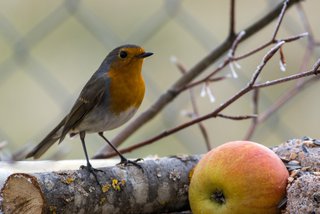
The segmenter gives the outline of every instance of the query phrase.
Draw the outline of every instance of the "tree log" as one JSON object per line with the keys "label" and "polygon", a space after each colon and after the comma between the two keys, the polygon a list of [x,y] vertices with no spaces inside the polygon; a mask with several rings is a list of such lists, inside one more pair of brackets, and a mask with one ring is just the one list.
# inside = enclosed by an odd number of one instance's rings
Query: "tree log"
{"label": "tree log", "polygon": [[9,176],[1,190],[1,194],[3,198],[2,205],[2,209],[4,213],[24,213],[28,214],[45,213],[111,213],[115,214],[120,213],[156,213],[176,212],[188,209],[188,188],[190,176],[190,172],[194,167],[200,158],[200,156],[176,156],[168,158],[163,158],[152,160],[147,160],[141,163],[142,169],[135,166],[119,166],[100,168],[101,172],[97,170],[97,179],[85,169],[81,170],[70,170],[54,172],[32,173],[15,173]]}
{"label": "tree log", "polygon": [[[125,213],[181,213],[190,214],[190,211],[180,212],[189,209],[187,193],[191,171],[201,156],[176,156],[169,158],[147,160],[141,163],[143,171],[135,166],[122,167],[118,166],[104,168],[100,168],[104,172],[96,172],[100,185],[98,185],[93,175],[84,170],[66,170],[54,172],[28,173],[16,173],[9,176],[1,190],[0,203],[2,197],[2,212],[7,213]],[[320,140],[305,137],[301,139],[293,139],[271,149],[285,162],[290,173],[289,182],[287,189],[287,200],[282,203],[282,213],[320,213]],[[30,164],[25,162],[16,162],[17,170],[23,166]],[[11,169],[10,165],[5,166],[0,164],[0,171],[6,168]],[[56,166],[65,162],[50,162]],[[95,165],[106,164],[98,161]],[[57,169],[48,165],[48,169]],[[69,165],[69,169],[75,167]]]}

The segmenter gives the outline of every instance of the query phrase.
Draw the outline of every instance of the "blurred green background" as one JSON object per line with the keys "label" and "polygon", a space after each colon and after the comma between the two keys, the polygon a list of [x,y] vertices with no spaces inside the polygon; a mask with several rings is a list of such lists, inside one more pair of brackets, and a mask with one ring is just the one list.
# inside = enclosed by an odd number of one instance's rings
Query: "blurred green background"
{"label": "blurred green background", "polygon": [[[95,0],[87,1],[65,0],[48,1],[38,0],[1,0],[0,7],[0,140],[8,142],[7,151],[14,152],[27,146],[31,147],[40,141],[63,117],[70,109],[83,86],[100,64],[108,52],[117,46],[127,43],[138,44],[156,54],[145,61],[143,71],[147,86],[146,96],[138,114],[145,110],[182,75],[169,58],[175,56],[189,69],[227,37],[229,18],[229,1],[207,0],[196,1],[188,0],[141,0],[101,1]],[[302,92],[257,128],[252,140],[269,146],[276,145],[286,140],[307,135],[319,139],[319,95],[320,84],[316,83]],[[127,157],[144,157],[148,155],[168,155],[190,153],[204,153],[206,149],[203,138],[196,125],[168,137],[151,145],[130,153]],[[206,98],[200,97],[201,86],[194,88],[201,115],[208,113],[244,86],[268,49],[239,62],[242,68],[238,71],[239,79],[230,79],[210,85],[217,101],[213,104]],[[171,128],[190,120],[181,113],[192,110],[188,93],[183,93],[159,115],[127,140],[121,147],[127,146],[149,138],[166,129]],[[250,126],[250,121],[235,121],[217,118],[209,120],[204,123],[207,129],[213,147],[228,141],[242,139]],[[265,68],[260,80],[264,81],[299,72],[306,43],[306,38],[297,42],[288,44],[284,48],[287,64],[287,72],[281,72],[279,66],[279,58],[275,56]],[[281,1],[269,0],[260,1],[248,0],[238,0],[236,4],[236,31],[243,29],[275,7]],[[287,37],[306,32],[297,10],[294,6],[288,12],[281,27],[278,38]],[[291,82],[260,90],[260,112],[265,110],[295,82]],[[276,22],[272,22],[269,26],[240,45],[235,55],[247,52],[268,40],[272,34]],[[63,158],[84,158],[79,139],[67,139],[60,145],[51,149],[43,158],[47,158],[59,149],[67,155]],[[320,39],[319,16],[320,1],[309,0],[302,3],[311,25],[315,37]],[[251,95],[246,95],[222,113],[233,115],[244,115],[252,113]],[[105,143],[96,135],[87,135],[88,152],[92,155]],[[107,132],[106,136],[111,140],[123,127]],[[319,56],[319,49],[307,64],[309,69]],[[219,62],[208,68],[206,74],[218,66]],[[223,72],[230,73],[229,66]]]}

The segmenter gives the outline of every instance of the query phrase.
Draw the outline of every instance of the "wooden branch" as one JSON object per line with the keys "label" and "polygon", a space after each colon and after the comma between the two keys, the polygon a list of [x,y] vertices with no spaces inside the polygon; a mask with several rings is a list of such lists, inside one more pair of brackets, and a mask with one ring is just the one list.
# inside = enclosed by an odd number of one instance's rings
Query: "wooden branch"
{"label": "wooden branch", "polygon": [[[101,168],[104,172],[98,172],[99,186],[93,176],[84,170],[71,170],[54,172],[32,173],[17,173],[10,175],[1,191],[0,200],[0,212],[9,213],[103,213],[161,213],[192,214],[188,209],[188,189],[190,172],[198,161],[201,156],[175,156],[175,157],[147,160],[141,164],[144,170],[143,172],[134,166],[122,167],[117,166],[105,168]],[[282,202],[283,213],[320,213],[320,184],[320,140],[304,137],[300,139],[289,140],[272,149],[285,163],[290,172],[289,183],[287,189],[287,200]],[[18,168],[28,164],[37,164],[42,161],[29,162],[17,162]],[[0,162],[0,169],[8,168]]]}
{"label": "wooden branch", "polygon": [[82,170],[72,170],[52,172],[32,173],[15,173],[9,176],[1,191],[1,196],[3,197],[2,208],[4,213],[114,213],[150,213],[156,211],[159,213],[187,210],[189,206],[188,203],[188,196],[189,174],[201,156],[175,156],[168,158],[163,158],[151,160],[147,160],[141,163],[142,170],[134,166],[129,166],[125,167],[119,166],[100,168],[101,172],[96,172],[100,185],[98,185],[93,175],[84,169]]}

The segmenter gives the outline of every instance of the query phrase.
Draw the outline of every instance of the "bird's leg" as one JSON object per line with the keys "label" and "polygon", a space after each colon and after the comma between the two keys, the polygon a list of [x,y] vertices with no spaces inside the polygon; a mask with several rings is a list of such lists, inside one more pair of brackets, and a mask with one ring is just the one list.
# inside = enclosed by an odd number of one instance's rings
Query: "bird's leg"
{"label": "bird's leg", "polygon": [[98,184],[99,185],[101,186],[98,180],[96,172],[102,172],[104,171],[93,168],[89,160],[89,159],[85,143],[85,132],[83,131],[79,133],[81,141],[85,155],[87,163],[87,166],[83,166],[82,164],[81,168],[84,169],[84,168],[88,170],[89,172],[89,173],[93,174],[93,175],[95,178]]}
{"label": "bird's leg", "polygon": [[122,155],[115,147],[103,134],[103,132],[99,132],[98,134],[111,146],[113,150],[117,153],[121,160],[119,164],[121,164],[126,165],[131,164],[141,169],[142,169],[141,165],[136,162],[143,160],[142,158],[139,158],[133,161],[129,160]]}

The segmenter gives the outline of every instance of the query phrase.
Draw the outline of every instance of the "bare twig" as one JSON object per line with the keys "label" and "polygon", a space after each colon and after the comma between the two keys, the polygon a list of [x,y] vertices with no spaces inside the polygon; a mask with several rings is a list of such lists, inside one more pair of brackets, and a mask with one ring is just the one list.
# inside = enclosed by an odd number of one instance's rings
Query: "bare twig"
{"label": "bare twig", "polygon": [[283,4],[283,6],[277,22],[276,27],[271,40],[274,41],[276,38],[278,32],[280,28],[280,26],[282,22],[283,18],[287,8],[287,3],[288,5],[289,0],[286,0]]}
{"label": "bare twig", "polygon": [[309,35],[306,33],[300,34],[296,36],[290,38],[278,40],[277,41],[276,37],[278,33],[282,22],[286,11],[288,6],[289,0],[285,0],[287,1],[284,1],[283,6],[279,15],[277,23],[275,29],[271,38],[270,41],[269,41],[255,49],[247,53],[240,56],[234,58],[234,60],[238,60],[243,59],[251,55],[256,53],[272,44],[279,43],[277,42],[283,41],[288,42],[299,39],[303,37]]}
{"label": "bare twig", "polygon": [[302,22],[304,28],[309,34],[309,38],[310,42],[314,43],[314,36],[310,23],[302,6],[301,3],[297,3],[299,4],[296,4],[296,6],[298,13],[300,17],[300,21]]}
{"label": "bare twig", "polygon": [[[259,101],[258,103],[259,97],[259,88],[257,88],[253,90],[252,102],[253,104],[253,113],[256,115],[258,115],[258,107]],[[258,119],[259,118],[255,117],[253,119],[252,117],[252,122],[244,138],[246,140],[252,139],[251,138],[256,128],[258,123],[257,124]]]}
{"label": "bare twig", "polygon": [[216,118],[217,117],[219,117],[227,119],[236,120],[243,120],[255,118],[258,116],[256,115],[247,115],[237,116],[233,116],[221,114],[217,114]]}
{"label": "bare twig", "polygon": [[[258,115],[257,122],[256,126],[262,123],[268,119],[271,115],[279,109],[296,95],[300,92],[301,92],[304,87],[309,84],[314,83],[319,80],[319,76],[316,76],[315,77],[308,79],[297,85],[290,90],[288,91],[278,99],[264,112]],[[290,76],[286,79],[284,80],[289,81],[296,79],[299,79],[303,77],[315,75],[315,74],[318,75],[320,72],[319,68],[319,63],[319,59],[315,65],[318,65],[318,67],[314,66],[315,69],[309,70],[311,71],[304,72]],[[282,81],[277,81],[277,84],[284,82]],[[263,85],[263,87],[266,87],[271,85]],[[256,87],[259,87],[259,84],[257,84]]]}
{"label": "bare twig", "polygon": [[232,45],[230,50],[229,51],[229,58],[233,58],[237,47],[242,39],[245,35],[246,33],[245,31],[241,31],[237,36],[234,41]]}
{"label": "bare twig", "polygon": [[[233,42],[229,51],[228,56],[217,68],[208,75],[202,79],[187,85],[185,87],[181,88],[181,91],[185,90],[204,83],[211,82],[212,76],[216,75],[219,72],[229,64],[233,61],[235,61],[234,59],[234,55],[237,47],[241,40],[245,35],[245,31],[241,31],[236,37]],[[225,78],[226,78],[226,76],[222,77]]]}
{"label": "bare twig", "polygon": [[[314,74],[318,74],[319,72],[320,59],[315,63],[311,71],[305,72],[301,72],[306,70],[309,62],[316,46],[317,46],[313,34],[310,23],[309,22],[301,4],[297,3],[297,8],[300,18],[307,33],[301,34],[302,37],[308,35],[308,42],[306,50],[301,63],[300,69],[300,73],[276,80],[267,82],[255,86],[258,87],[264,87],[269,86],[273,84],[278,84],[283,82],[290,81],[296,78],[298,79],[294,87],[289,90],[284,94],[277,99],[266,111],[260,114],[256,121],[256,123],[253,128],[252,126],[249,128],[248,133],[245,139],[250,139],[257,125],[261,124],[271,116],[275,112],[304,89],[306,86],[316,82],[320,79],[316,76],[308,79],[300,78],[304,76],[309,76]],[[287,41],[291,40],[289,37]],[[292,38],[293,39],[297,38]]]}
{"label": "bare twig", "polygon": [[249,84],[253,87],[258,77],[262,71],[263,68],[266,64],[271,58],[281,47],[281,46],[286,42],[282,41],[277,44],[263,57],[262,62],[258,65],[257,69],[252,77],[252,78]]}
{"label": "bare twig", "polygon": [[208,79],[208,82],[215,82],[223,80],[227,78],[227,76],[224,76],[220,77],[212,78]]}
{"label": "bare twig", "polygon": [[[198,123],[198,126],[205,141],[206,147],[207,147],[207,151],[209,151],[211,150],[211,146],[209,138],[209,136],[205,127],[203,123],[199,122],[201,123]],[[199,117],[199,113],[197,105],[195,101],[194,92],[191,87],[189,90],[189,93],[192,107],[193,108],[193,112],[192,117],[194,118]],[[185,66],[182,65],[182,63],[178,62],[176,58],[175,57],[172,61],[178,68],[182,74],[185,74],[186,72]]]}
{"label": "bare twig", "polygon": [[[230,61],[230,59],[226,59],[225,61],[224,59],[224,62],[220,64],[217,68],[204,78],[200,80],[194,82],[184,86],[184,87],[180,89],[181,92],[190,88],[194,87],[198,85],[206,82],[210,82],[211,79],[215,79],[211,77],[216,74],[228,65]],[[219,77],[224,79],[227,77],[225,76],[221,77]]]}
{"label": "bare twig", "polygon": [[[288,91],[278,99],[265,111],[259,114],[258,118],[257,119],[257,123],[260,124],[267,120],[273,113],[277,111],[285,104],[301,91],[307,84],[310,84],[317,81],[316,80],[318,79],[312,78],[308,80],[299,85],[299,87],[295,87]],[[320,72],[319,70],[318,73]]]}
{"label": "bare twig", "polygon": [[[278,43],[282,41],[287,42],[291,42],[302,38],[308,36],[307,32],[303,33],[293,36],[287,38],[281,39],[276,40],[275,37],[276,36],[283,18],[285,11],[287,7],[287,1],[286,1],[280,14],[278,20],[275,30],[272,37],[269,41],[255,49],[250,51],[249,52],[237,57],[235,57],[235,52],[238,45],[242,39],[245,35],[245,31],[241,31],[237,36],[233,42],[228,54],[228,57],[212,72],[208,75],[202,79],[192,83],[188,85],[181,89],[181,90],[185,90],[203,83],[206,83],[211,77],[215,75],[219,72],[229,64],[232,71],[233,77],[237,77],[234,67],[232,63],[238,60],[240,60],[248,57],[260,51],[273,44],[274,44]],[[282,56],[281,60],[284,60],[284,56]],[[282,53],[281,51],[280,54]]]}
{"label": "bare twig", "polygon": [[304,33],[298,34],[298,35],[282,39],[278,40],[271,40],[250,51],[249,52],[239,56],[235,57],[234,56],[234,60],[240,60],[248,57],[258,52],[275,43],[282,41],[288,42],[292,42],[292,41],[300,39],[309,35],[308,34],[307,32]]}
{"label": "bare twig", "polygon": [[229,32],[229,37],[233,37],[232,38],[234,37],[236,33],[234,32],[236,32],[235,29],[235,0],[230,0],[230,17]]}
{"label": "bare twig", "polygon": [[[226,52],[231,47],[234,37],[229,37],[225,41],[205,57],[201,60],[193,67],[182,77],[173,84],[164,94],[160,95],[159,99],[148,109],[133,121],[121,132],[112,140],[112,143],[117,146],[119,145],[133,133],[138,130],[141,126],[145,124],[158,114],[165,106],[169,103],[180,93],[182,88],[188,84],[196,77],[200,74],[210,65],[214,62]],[[279,3],[275,8],[259,20],[244,30],[246,33],[241,42],[248,38],[258,31],[264,27],[269,23],[276,18],[282,9],[283,5]],[[110,149],[106,146],[101,149],[97,153],[94,157],[97,158],[103,158],[105,153]],[[288,8],[302,0],[293,0],[287,3]]]}
{"label": "bare twig", "polygon": [[317,74],[319,74],[319,70],[316,70],[312,69],[312,70],[304,72],[303,72],[296,74],[281,78],[272,81],[268,81],[266,82],[253,85],[253,88],[260,88],[267,87],[278,84],[294,80],[303,78],[304,77],[311,76]]}
{"label": "bare twig", "polygon": [[318,74],[320,65],[320,57],[313,66],[312,70],[313,70],[316,75]]}

